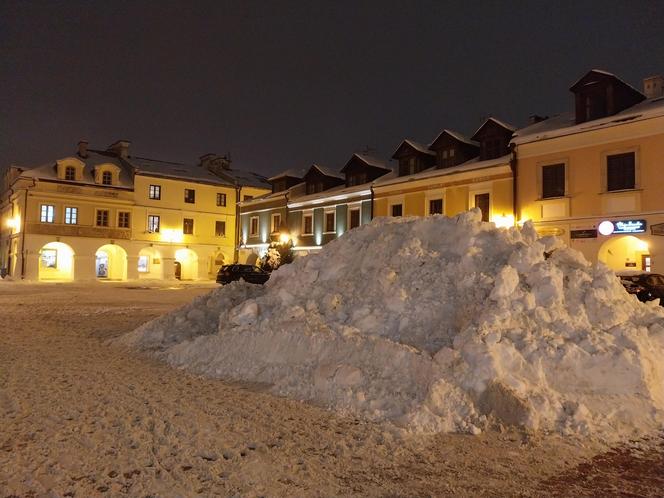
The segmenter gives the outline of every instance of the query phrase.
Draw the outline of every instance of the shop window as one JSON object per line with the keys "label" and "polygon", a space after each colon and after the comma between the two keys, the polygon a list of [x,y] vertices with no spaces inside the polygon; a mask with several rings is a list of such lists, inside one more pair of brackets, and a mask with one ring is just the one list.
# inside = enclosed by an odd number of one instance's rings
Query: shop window
{"label": "shop window", "polygon": [[41,249],[41,261],[42,267],[47,268],[57,268],[57,250],[53,249]]}
{"label": "shop window", "polygon": [[149,256],[145,255],[142,255],[138,257],[138,272],[142,273],[146,273],[149,272]]}

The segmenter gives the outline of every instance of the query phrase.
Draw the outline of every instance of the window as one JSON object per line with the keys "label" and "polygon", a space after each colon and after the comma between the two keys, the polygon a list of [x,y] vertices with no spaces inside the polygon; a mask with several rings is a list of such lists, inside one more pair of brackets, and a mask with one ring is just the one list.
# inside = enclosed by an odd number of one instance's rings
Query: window
{"label": "window", "polygon": [[272,217],[272,232],[277,232],[280,230],[281,222],[281,214],[273,214]]}
{"label": "window", "polygon": [[109,171],[104,171],[102,174],[102,184],[105,185],[112,185],[112,173]]}
{"label": "window", "polygon": [[626,153],[607,156],[607,191],[627,190],[635,188],[635,152]]}
{"label": "window", "polygon": [[481,210],[482,216],[482,221],[487,222],[489,221],[490,197],[490,193],[484,193],[480,194],[476,194],[474,197],[475,201],[475,206]]}
{"label": "window", "polygon": [[433,200],[429,200],[429,213],[430,215],[439,214],[443,214],[443,200],[441,199],[431,199]]}
{"label": "window", "polygon": [[64,220],[65,224],[77,224],[77,213],[78,209],[75,207],[65,207],[65,218]]}
{"label": "window", "polygon": [[565,164],[561,163],[562,164],[547,165],[542,167],[542,199],[560,197],[565,196]]}
{"label": "window", "polygon": [[449,150],[449,157],[452,158],[455,156],[455,149],[453,148]]}
{"label": "window", "polygon": [[391,208],[391,214],[393,217],[397,217],[402,216],[403,211],[402,204],[393,204]]}
{"label": "window", "polygon": [[366,172],[361,172],[363,173],[355,173],[350,175],[349,177],[348,186],[352,186],[359,185],[363,184],[367,182],[367,176]]}
{"label": "window", "polygon": [[216,205],[220,207],[225,207],[226,205],[226,194],[224,193],[217,193],[216,196]]}
{"label": "window", "polygon": [[307,214],[303,216],[303,231],[302,229],[303,234],[308,235],[312,234],[313,232],[313,215],[311,214]]}
{"label": "window", "polygon": [[306,193],[309,194],[317,193],[321,192],[325,190],[325,186],[323,182],[324,181],[310,181],[312,182],[307,182],[306,187]]}
{"label": "window", "polygon": [[54,223],[54,209],[55,209],[53,205],[41,205],[40,214],[40,221],[43,223]]}
{"label": "window", "polygon": [[41,263],[44,268],[57,268],[57,250],[53,249],[41,249]]}
{"label": "window", "polygon": [[225,231],[226,225],[225,221],[216,221],[215,224],[215,236],[220,237],[225,237]]}
{"label": "window", "polygon": [[108,227],[109,225],[109,211],[107,210],[97,210],[96,215],[96,226],[104,227]]}
{"label": "window", "polygon": [[65,168],[65,180],[69,180],[71,181],[76,180],[76,170],[73,166],[69,166]]}
{"label": "window", "polygon": [[184,189],[184,202],[187,203],[195,203],[195,190],[193,189]]}
{"label": "window", "polygon": [[130,228],[130,213],[128,212],[119,212],[118,215],[118,227],[121,228]]}
{"label": "window", "polygon": [[189,218],[184,218],[183,221],[183,234],[189,235],[193,235],[194,227],[194,220]]}
{"label": "window", "polygon": [[154,233],[158,233],[160,230],[160,216],[156,215],[149,215],[148,218],[148,232]]}
{"label": "window", "polygon": [[336,215],[335,211],[327,211],[329,212],[325,212],[325,232],[329,233],[334,232],[335,232],[336,228]]}
{"label": "window", "polygon": [[162,199],[161,198],[161,189],[160,185],[150,185],[149,188],[149,199],[158,200]]}
{"label": "window", "polygon": [[250,218],[250,236],[258,236],[259,219],[257,216]]}
{"label": "window", "polygon": [[149,272],[149,256],[145,255],[142,255],[138,257],[138,272],[145,273]]}
{"label": "window", "polygon": [[350,209],[349,220],[349,229],[352,229],[357,227],[360,226],[360,208]]}

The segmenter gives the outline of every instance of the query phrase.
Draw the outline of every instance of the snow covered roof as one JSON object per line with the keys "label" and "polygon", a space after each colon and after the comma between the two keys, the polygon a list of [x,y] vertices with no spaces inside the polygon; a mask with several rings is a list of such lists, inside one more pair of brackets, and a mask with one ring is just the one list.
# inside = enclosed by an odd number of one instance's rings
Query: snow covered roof
{"label": "snow covered roof", "polygon": [[582,123],[576,124],[574,112],[569,112],[560,114],[543,121],[527,126],[516,131],[511,143],[521,144],[600,129],[620,125],[625,123],[638,121],[664,115],[664,97],[660,97],[643,101],[614,115]]}
{"label": "snow covered roof", "polygon": [[441,176],[447,176],[452,174],[483,169],[501,165],[508,165],[510,160],[510,155],[508,155],[493,159],[481,161],[476,157],[459,165],[453,167],[438,169],[434,167],[418,173],[404,176],[382,177],[374,182],[375,187],[385,186]]}
{"label": "snow covered roof", "polygon": [[493,117],[488,117],[482,124],[475,132],[471,138],[474,139],[481,130],[490,122],[494,122],[501,127],[513,132],[516,131],[516,127],[512,125],[497,119]]}
{"label": "snow covered roof", "polygon": [[393,158],[404,145],[406,145],[415,150],[421,153],[426,155],[435,156],[435,153],[429,150],[427,146],[409,139],[404,139],[399,146],[392,155]]}
{"label": "snow covered roof", "polygon": [[289,177],[295,178],[302,179],[306,173],[305,169],[290,168],[271,177],[266,180],[270,182],[280,178]]}
{"label": "snow covered roof", "polygon": [[479,143],[462,134],[452,130],[444,129],[439,134],[431,143],[429,146],[429,148],[440,139],[442,135],[447,134],[458,141],[477,147],[479,147]]}
{"label": "snow covered roof", "polygon": [[85,166],[82,173],[82,177],[74,182],[66,181],[58,178],[56,163],[49,163],[34,167],[19,167],[21,171],[20,175],[23,177],[47,180],[55,180],[75,184],[100,185],[95,180],[94,167],[103,164],[112,164],[120,168],[119,183],[111,187],[133,188],[133,170],[126,162],[119,158],[115,154],[102,151],[97,151],[89,150],[87,158],[83,158],[77,155],[73,156],[76,160],[83,162]]}
{"label": "snow covered roof", "polygon": [[314,168],[321,172],[323,175],[335,178],[341,179],[345,179],[345,177],[341,174],[327,167],[322,166],[317,164],[313,164],[309,170],[310,171]]}
{"label": "snow covered roof", "polygon": [[571,84],[570,90],[573,91],[583,80],[587,78],[594,73],[609,77],[619,82],[623,85],[629,88],[633,91],[643,96],[642,92],[631,85],[614,74],[610,72],[604,70],[598,69],[592,69],[580,78],[572,85]]}
{"label": "snow covered roof", "polygon": [[373,167],[387,170],[392,171],[389,165],[383,161],[375,157],[364,154],[358,153],[354,153],[350,160],[344,166],[341,170],[342,174],[344,172],[354,158],[358,158],[367,165]]}
{"label": "snow covered roof", "polygon": [[233,186],[232,182],[227,179],[223,179],[203,167],[140,157],[130,156],[127,161],[135,168],[136,174],[141,175],[171,178],[222,185]]}

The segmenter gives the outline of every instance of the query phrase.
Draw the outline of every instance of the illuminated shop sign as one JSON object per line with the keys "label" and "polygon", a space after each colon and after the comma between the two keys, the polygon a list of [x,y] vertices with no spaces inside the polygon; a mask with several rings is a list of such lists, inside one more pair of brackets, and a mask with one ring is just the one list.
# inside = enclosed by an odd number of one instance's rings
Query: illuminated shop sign
{"label": "illuminated shop sign", "polygon": [[622,234],[642,233],[646,232],[647,224],[646,220],[623,220],[613,221],[605,220],[600,223],[598,227],[599,233],[603,235]]}

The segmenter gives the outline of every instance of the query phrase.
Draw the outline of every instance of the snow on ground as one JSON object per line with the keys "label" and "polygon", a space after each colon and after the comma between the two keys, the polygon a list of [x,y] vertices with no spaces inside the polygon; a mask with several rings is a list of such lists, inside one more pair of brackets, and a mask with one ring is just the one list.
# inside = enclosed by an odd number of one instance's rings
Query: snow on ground
{"label": "snow on ground", "polygon": [[454,431],[480,433],[492,419],[527,428],[621,439],[661,427],[664,406],[664,309],[642,304],[624,291],[614,273],[601,264],[593,265],[554,237],[539,238],[530,223],[519,229],[500,229],[481,221],[478,209],[454,217],[402,218],[378,219],[325,246],[319,253],[299,259],[275,272],[264,287],[235,283],[202,296],[184,308],[156,319],[122,338],[121,342],[150,352],[174,365],[210,376],[269,384],[274,393],[314,402],[339,411],[360,414],[372,420],[387,420],[414,432]]}

